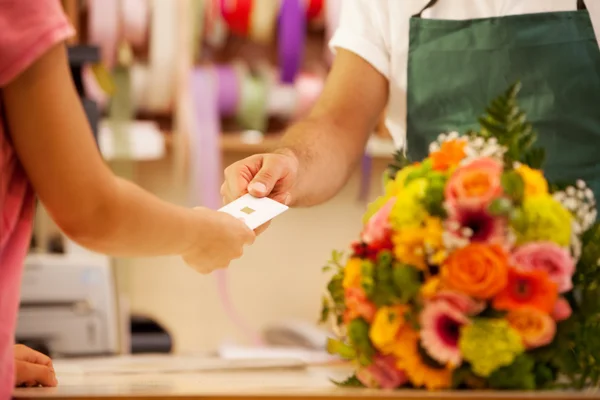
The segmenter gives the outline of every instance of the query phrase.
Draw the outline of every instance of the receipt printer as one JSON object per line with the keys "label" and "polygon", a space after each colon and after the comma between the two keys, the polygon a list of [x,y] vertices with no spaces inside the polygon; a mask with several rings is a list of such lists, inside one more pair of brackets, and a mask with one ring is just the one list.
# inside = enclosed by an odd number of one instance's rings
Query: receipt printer
{"label": "receipt printer", "polygon": [[40,254],[30,256],[26,259],[21,291],[21,298],[16,335],[17,342],[28,345],[53,357],[60,357],[110,355],[119,353],[119,315],[117,307],[116,289],[109,258],[95,255],[62,255]]}

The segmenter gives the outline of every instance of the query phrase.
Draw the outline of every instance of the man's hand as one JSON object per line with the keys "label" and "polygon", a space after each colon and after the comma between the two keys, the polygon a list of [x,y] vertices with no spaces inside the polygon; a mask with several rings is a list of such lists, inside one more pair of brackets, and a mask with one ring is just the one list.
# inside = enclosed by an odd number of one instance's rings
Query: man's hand
{"label": "man's hand", "polygon": [[14,345],[15,371],[15,386],[26,386],[30,387],[40,385],[49,387],[53,387],[57,385],[57,381],[51,359],[43,354],[23,345]]}
{"label": "man's hand", "polygon": [[225,170],[225,181],[220,189],[225,205],[248,193],[258,198],[267,197],[284,204],[289,205],[292,200],[291,195],[291,190],[294,186],[298,171],[298,161],[292,152],[282,151],[277,153],[254,155],[233,164]]}

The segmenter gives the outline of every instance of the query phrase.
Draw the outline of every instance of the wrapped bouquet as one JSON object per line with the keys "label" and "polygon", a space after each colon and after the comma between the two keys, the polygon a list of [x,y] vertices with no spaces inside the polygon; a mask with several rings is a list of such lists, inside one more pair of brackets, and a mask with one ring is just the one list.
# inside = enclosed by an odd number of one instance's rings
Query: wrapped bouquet
{"label": "wrapped bouquet", "polygon": [[600,378],[600,228],[596,221],[596,206],[593,193],[582,180],[561,186],[548,183],[541,169],[544,159],[544,150],[535,146],[536,135],[517,103],[518,83],[494,101],[480,120],[481,129],[477,132],[443,134],[430,146],[429,157],[410,164],[399,151],[386,175],[384,194],[370,205],[364,219],[364,228],[347,259],[336,251],[326,269],[333,272],[323,304],[322,321],[334,321],[338,338],[329,340],[328,351],[356,364],[356,373],[340,385],[393,389],[405,387],[430,389],[503,389],[526,390],[560,387],[577,388],[597,384]]}

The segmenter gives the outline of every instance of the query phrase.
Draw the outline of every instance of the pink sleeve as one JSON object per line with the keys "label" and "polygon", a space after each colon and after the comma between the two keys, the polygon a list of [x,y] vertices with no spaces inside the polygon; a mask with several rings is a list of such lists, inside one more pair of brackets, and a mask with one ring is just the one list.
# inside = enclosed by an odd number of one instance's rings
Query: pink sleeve
{"label": "pink sleeve", "polygon": [[66,39],[74,33],[63,10],[59,0],[0,0],[0,87],[4,86],[25,70],[36,60],[54,45]]}

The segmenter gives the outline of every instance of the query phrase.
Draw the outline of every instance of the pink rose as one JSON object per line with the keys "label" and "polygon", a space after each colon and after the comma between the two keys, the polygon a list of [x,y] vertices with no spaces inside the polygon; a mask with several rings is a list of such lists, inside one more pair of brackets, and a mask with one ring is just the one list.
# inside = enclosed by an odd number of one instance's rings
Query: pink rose
{"label": "pink rose", "polygon": [[462,313],[466,315],[472,316],[478,314],[484,310],[486,306],[485,302],[476,300],[461,293],[456,292],[448,290],[442,290],[433,297],[430,301],[445,301]]}
{"label": "pink rose", "polygon": [[365,368],[361,368],[357,373],[357,377],[361,383],[370,388],[394,389],[399,387],[406,383],[408,379],[405,373],[396,367],[396,359],[392,356],[386,356],[378,355],[375,356],[371,365]]}
{"label": "pink rose", "polygon": [[553,243],[547,242],[538,242],[524,245],[516,249],[512,256],[512,263],[518,268],[529,271],[532,270],[542,270],[547,272],[551,280],[557,284],[559,292],[563,293],[572,289],[572,277],[575,271],[575,263],[568,250],[562,248]]}
{"label": "pink rose", "polygon": [[367,244],[378,243],[384,242],[391,232],[391,225],[389,220],[390,214],[396,201],[396,197],[392,197],[370,218],[366,225],[362,234],[362,241]]}
{"label": "pink rose", "polygon": [[502,194],[501,176],[503,168],[500,162],[490,158],[479,158],[466,165],[460,167],[456,169],[449,179],[445,189],[445,196],[448,208],[453,211],[458,208],[467,209],[480,209],[489,205],[494,199]]}
{"label": "pink rose", "polygon": [[567,300],[561,297],[557,301],[554,309],[552,313],[552,317],[555,321],[559,322],[563,321],[567,319],[571,316],[572,312],[570,305]]}

